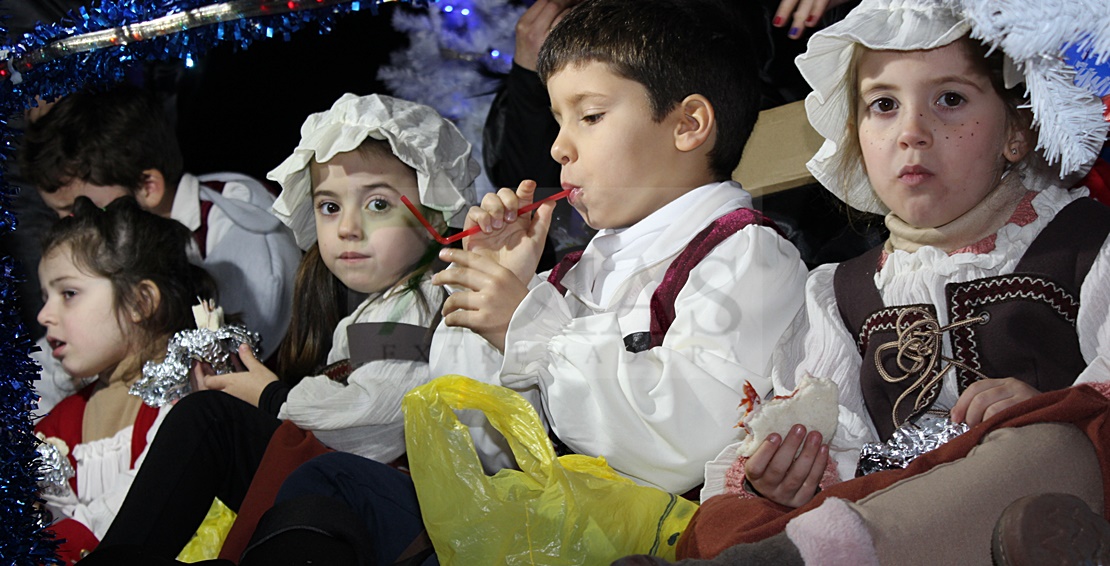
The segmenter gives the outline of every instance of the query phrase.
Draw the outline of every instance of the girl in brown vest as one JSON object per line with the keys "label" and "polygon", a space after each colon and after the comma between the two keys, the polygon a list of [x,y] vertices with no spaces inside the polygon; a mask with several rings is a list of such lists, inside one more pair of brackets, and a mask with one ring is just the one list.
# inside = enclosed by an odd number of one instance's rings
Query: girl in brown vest
{"label": "girl in brown vest", "polygon": [[[777,355],[775,390],[790,392],[805,373],[833,380],[839,387],[839,425],[832,439],[798,425],[769,437],[750,458],[736,458],[734,449],[709,465],[702,507],[680,543],[679,556],[715,558],[714,563],[990,564],[994,529],[1000,523],[995,557],[1004,562],[1018,555],[1054,557],[1061,549],[1023,547],[1022,508],[1064,510],[1076,520],[1054,522],[1069,542],[1088,538],[1104,547],[1067,544],[1088,557],[1110,553],[1110,530],[1100,517],[1106,507],[1106,397],[1110,364],[1110,211],[1071,185],[1089,169],[1108,134],[1101,99],[1072,79],[1081,68],[1059,56],[1069,32],[1106,18],[1102,11],[1075,5],[1055,33],[1050,25],[1026,31],[1063,7],[1052,2],[994,10],[986,1],[866,0],[843,21],[815,34],[797,65],[815,90],[806,101],[810,122],[827,140],[808,166],[820,182],[853,208],[884,215],[891,235],[883,245],[849,262],[815,268],[807,283],[807,305]],[[970,431],[903,468],[854,479],[861,446],[885,440],[931,413],[971,427]],[[1107,48],[1106,26],[1094,26],[1086,40]],[[1027,498],[998,522],[1009,504]],[[1070,496],[1035,497],[1057,492]]]}

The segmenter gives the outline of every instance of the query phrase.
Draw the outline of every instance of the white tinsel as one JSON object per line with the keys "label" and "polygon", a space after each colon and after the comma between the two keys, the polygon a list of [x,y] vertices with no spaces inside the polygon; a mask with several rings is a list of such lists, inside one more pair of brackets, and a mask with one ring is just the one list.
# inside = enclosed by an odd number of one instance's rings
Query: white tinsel
{"label": "white tinsel", "polygon": [[1107,137],[1108,125],[1102,114],[1103,103],[1091,91],[1075,84],[1075,70],[1065,62],[1061,54],[1073,45],[1092,52],[1090,58],[1100,63],[1110,56],[1110,9],[1103,0],[948,0],[952,5],[964,11],[972,25],[972,36],[1004,51],[1024,76],[1039,137],[1037,149],[1042,149],[1049,164],[1059,164],[1062,174],[1085,170],[1094,160]]}
{"label": "white tinsel", "polygon": [[[474,147],[474,156],[481,164],[482,134],[486,116],[500,81],[494,75],[508,73],[515,44],[515,24],[526,7],[513,5],[506,0],[458,0],[450,3],[452,12],[445,12],[448,3],[431,4],[425,10],[399,9],[394,11],[392,27],[409,35],[409,46],[392,53],[390,65],[379,69],[378,76],[395,96],[429,105],[454,122]],[[484,172],[476,182],[479,195],[494,190]]]}

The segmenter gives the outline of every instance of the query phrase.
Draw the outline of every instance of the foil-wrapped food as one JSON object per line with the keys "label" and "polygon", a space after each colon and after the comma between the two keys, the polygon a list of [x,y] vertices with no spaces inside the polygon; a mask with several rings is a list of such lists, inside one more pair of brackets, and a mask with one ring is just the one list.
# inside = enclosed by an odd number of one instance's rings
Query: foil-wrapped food
{"label": "foil-wrapped food", "polygon": [[212,373],[219,374],[243,371],[234,364],[240,344],[248,344],[257,356],[260,336],[241,325],[223,325],[222,309],[205,301],[193,308],[197,329],[180,331],[173,336],[169,342],[165,359],[161,362],[148,361],[144,364],[142,377],[131,386],[129,393],[140,397],[147,404],[153,407],[160,407],[176,401],[196,389],[193,377],[193,367],[195,363],[208,364]]}
{"label": "foil-wrapped food", "polygon": [[38,472],[38,485],[44,494],[58,496],[63,496],[69,491],[68,480],[76,474],[68,458],[69,449],[65,442],[55,437],[46,438],[40,433],[35,434],[41,442],[36,446],[39,461]]}
{"label": "foil-wrapped food", "polygon": [[908,423],[897,429],[888,441],[867,443],[862,448],[856,472],[856,478],[880,471],[905,468],[916,458],[944,444],[968,430],[966,423],[952,423],[947,412],[941,413],[927,412],[914,422]]}

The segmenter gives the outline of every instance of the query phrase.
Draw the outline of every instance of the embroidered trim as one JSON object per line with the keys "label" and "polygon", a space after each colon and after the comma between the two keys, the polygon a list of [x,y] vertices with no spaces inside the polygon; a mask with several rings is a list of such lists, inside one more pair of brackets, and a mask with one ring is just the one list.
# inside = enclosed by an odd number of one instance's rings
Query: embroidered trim
{"label": "embroidered trim", "polygon": [[[874,312],[864,320],[857,337],[857,347],[861,356],[865,356],[871,336],[877,332],[896,332],[897,320],[904,310],[912,308],[922,309],[935,318],[935,308],[929,304],[916,304],[884,308]],[[910,324],[923,320],[925,316],[919,313],[914,313],[903,321]]]}
{"label": "embroidered trim", "polygon": [[[1032,275],[1007,275],[976,280],[964,283],[951,283],[946,285],[951,319],[956,320],[971,317],[977,309],[1009,301],[1027,301],[1044,304],[1052,309],[1074,328],[1079,310],[1079,301],[1059,284],[1045,277]],[[978,378],[974,372],[982,371],[974,325],[952,330],[953,357],[963,363],[964,367],[957,367],[958,388],[961,392]]]}

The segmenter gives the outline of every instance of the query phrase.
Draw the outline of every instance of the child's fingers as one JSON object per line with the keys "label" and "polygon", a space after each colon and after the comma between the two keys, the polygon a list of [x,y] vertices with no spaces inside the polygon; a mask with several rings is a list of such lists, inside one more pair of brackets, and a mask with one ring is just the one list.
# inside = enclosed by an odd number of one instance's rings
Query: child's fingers
{"label": "child's fingers", "polygon": [[804,438],[801,451],[791,464],[780,485],[785,494],[795,495],[805,487],[813,472],[814,464],[818,457],[822,444],[821,434],[817,431],[810,431]]}
{"label": "child's fingers", "polygon": [[[456,268],[441,271],[434,276],[432,282],[436,285],[447,286],[458,289],[464,289],[472,291],[477,291],[488,285],[490,281],[490,277],[486,274],[480,271],[467,268]],[[459,293],[455,292],[452,296]]]}
{"label": "child's fingers", "polygon": [[540,20],[541,14],[546,11],[556,11],[561,8],[556,4],[548,0],[537,0],[519,17],[515,32],[520,33],[522,27],[526,28],[533,25],[536,21]]}
{"label": "child's fingers", "polygon": [[556,203],[552,202],[547,202],[534,211],[534,217],[532,227],[532,236],[534,239],[541,240],[545,239],[552,223],[553,215]]}
{"label": "child's fingers", "polygon": [[513,190],[506,188],[501,188],[496,194],[501,201],[504,212],[503,220],[507,223],[512,223],[516,218],[518,209],[526,204]]}
{"label": "child's fingers", "polygon": [[515,217],[515,211],[521,207],[529,205],[534,201],[537,185],[534,180],[526,179],[520,182],[516,191],[513,195],[517,197],[517,207],[512,209]]}
{"label": "child's fingers", "polygon": [[192,381],[196,390],[201,391],[207,388],[204,382],[205,376],[213,373],[210,364],[197,361],[199,362],[194,362],[192,370]]}
{"label": "child's fingers", "polygon": [[[504,268],[494,259],[483,254],[461,249],[453,248],[442,248],[438,254],[440,259],[446,262],[454,264],[458,268],[470,268],[483,273],[493,273]],[[443,270],[436,275],[445,274],[455,270]]]}
{"label": "child's fingers", "polygon": [[243,365],[245,370],[251,371],[263,366],[262,362],[258,360],[254,353],[252,348],[246,342],[239,345],[238,350],[239,358]]}
{"label": "child's fingers", "polygon": [[464,225],[464,229],[468,229],[475,225],[479,226],[484,234],[493,232],[493,220],[491,215],[481,207],[472,206],[467,213]]}
{"label": "child's fingers", "polygon": [[748,460],[745,464],[745,475],[751,480],[756,480],[761,479],[765,475],[766,469],[782,442],[782,438],[777,434],[770,434],[764,440]]}
{"label": "child's fingers", "polygon": [[979,397],[985,392],[998,386],[1000,380],[994,379],[981,379],[968,386],[959,397],[955,405],[950,412],[952,422],[964,422],[973,427],[980,419],[984,408],[983,403],[988,399]]}
{"label": "child's fingers", "polygon": [[962,393],[951,413],[951,417],[954,422],[963,422],[970,426],[974,426],[1009,407],[1031,398],[1040,393],[1037,389],[1022,381],[1012,378],[984,379],[972,384]]}
{"label": "child's fingers", "polygon": [[480,326],[476,319],[478,315],[475,311],[463,309],[457,309],[448,313],[445,312],[443,316],[443,322],[446,326],[467,328],[476,331]]}
{"label": "child's fingers", "polygon": [[232,373],[230,374],[222,374],[218,375],[216,374],[205,376],[203,380],[205,388],[220,391],[224,390],[228,387],[230,380],[235,378],[236,374]]}
{"label": "child's fingers", "polygon": [[446,318],[455,312],[462,311],[470,311],[475,310],[478,306],[479,300],[476,293],[469,291],[462,291],[451,294],[444,303],[440,313]]}
{"label": "child's fingers", "polygon": [[765,474],[769,480],[778,483],[783,482],[791,468],[798,450],[802,445],[806,437],[806,428],[796,423],[782,439],[782,443],[768,464]]}
{"label": "child's fingers", "polygon": [[808,13],[804,21],[804,25],[811,28],[815,26],[820,19],[824,14],[829,4],[829,0],[809,0]]}

